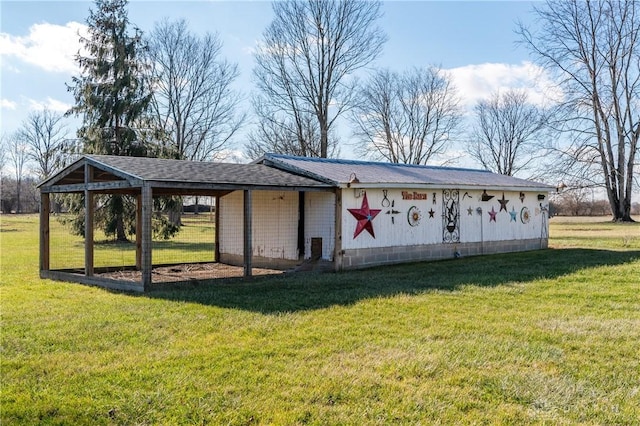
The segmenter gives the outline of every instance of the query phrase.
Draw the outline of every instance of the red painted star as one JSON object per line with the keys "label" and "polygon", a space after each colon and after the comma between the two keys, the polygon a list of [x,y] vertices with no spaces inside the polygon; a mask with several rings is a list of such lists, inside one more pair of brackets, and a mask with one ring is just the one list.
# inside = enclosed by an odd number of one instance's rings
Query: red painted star
{"label": "red painted star", "polygon": [[365,193],[363,198],[362,205],[360,209],[348,209],[349,212],[355,217],[358,222],[354,234],[354,240],[363,230],[367,230],[374,239],[375,236],[372,224],[372,220],[380,213],[381,209],[370,209],[369,206],[366,193]]}

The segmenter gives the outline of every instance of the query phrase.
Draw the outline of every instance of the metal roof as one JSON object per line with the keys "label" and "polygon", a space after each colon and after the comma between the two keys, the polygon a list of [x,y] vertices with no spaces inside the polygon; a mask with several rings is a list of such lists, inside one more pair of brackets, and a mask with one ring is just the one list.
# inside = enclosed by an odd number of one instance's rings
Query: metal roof
{"label": "metal roof", "polygon": [[[373,162],[354,160],[327,159],[304,157],[298,157],[275,154],[267,154],[259,161],[264,164],[307,176],[342,187],[347,186],[357,188],[378,187],[383,186],[388,187],[409,188],[413,187],[472,188],[482,189],[487,188],[540,191],[549,191],[555,188],[543,183],[502,175],[483,170],[460,168]],[[354,178],[358,181],[353,182]]]}

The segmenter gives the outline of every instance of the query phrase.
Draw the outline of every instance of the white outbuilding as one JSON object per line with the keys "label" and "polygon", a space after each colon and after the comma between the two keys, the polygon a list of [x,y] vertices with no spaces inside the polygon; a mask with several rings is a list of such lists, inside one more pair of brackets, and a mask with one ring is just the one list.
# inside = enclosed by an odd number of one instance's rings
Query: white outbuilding
{"label": "white outbuilding", "polygon": [[[548,241],[548,194],[553,188],[548,185],[480,170],[331,159],[324,159],[268,154],[253,164],[224,164],[163,159],[86,155],[40,184],[41,200],[40,245],[40,276],[133,291],[147,291],[158,287],[158,282],[166,279],[158,270],[169,267],[178,282],[192,283],[206,278],[175,272],[190,269],[163,264],[161,256],[153,256],[153,221],[156,216],[155,201],[165,196],[205,196],[215,199],[215,223],[196,250],[207,251],[207,262],[222,267],[242,266],[243,276],[252,276],[252,268],[309,270],[319,269],[339,271],[388,264],[547,248]],[[125,195],[135,201],[135,255],[129,264],[96,264],[94,257],[96,246],[94,235],[96,210],[108,195]],[[51,263],[51,252],[64,252],[66,245],[50,242],[50,197],[56,194],[79,194],[84,202],[84,265],[58,266]],[[124,278],[127,271],[134,278]]]}
{"label": "white outbuilding", "polygon": [[[331,192],[260,192],[252,200],[252,245],[254,265],[297,264],[303,259],[310,263],[320,260],[330,263],[335,271],[387,264],[546,248],[548,243],[548,193],[554,188],[548,185],[480,170],[346,160],[314,158],[267,154],[256,163],[327,184],[335,189]],[[241,193],[233,192],[220,198],[220,258],[221,262],[238,263],[242,258],[242,247],[238,246],[237,227],[225,226],[225,222],[237,221],[243,210],[243,197]]]}

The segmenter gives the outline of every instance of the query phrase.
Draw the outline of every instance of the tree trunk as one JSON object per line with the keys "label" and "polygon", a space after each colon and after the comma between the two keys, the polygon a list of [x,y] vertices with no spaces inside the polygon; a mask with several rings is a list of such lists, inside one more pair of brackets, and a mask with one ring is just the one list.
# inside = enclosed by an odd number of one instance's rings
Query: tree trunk
{"label": "tree trunk", "polygon": [[180,226],[182,225],[181,220],[181,206],[172,206],[168,211],[168,219],[171,224],[176,226]]}
{"label": "tree trunk", "polygon": [[630,199],[626,196],[621,203],[611,203],[611,207],[613,216],[613,222],[635,222],[631,216],[631,206]]}
{"label": "tree trunk", "polygon": [[125,242],[128,241],[127,236],[125,232],[124,222],[123,215],[122,213],[119,213],[116,219],[116,237],[117,241],[121,242]]}
{"label": "tree trunk", "polygon": [[326,122],[322,122],[320,123],[321,133],[321,158],[327,158],[328,156],[328,131]]}

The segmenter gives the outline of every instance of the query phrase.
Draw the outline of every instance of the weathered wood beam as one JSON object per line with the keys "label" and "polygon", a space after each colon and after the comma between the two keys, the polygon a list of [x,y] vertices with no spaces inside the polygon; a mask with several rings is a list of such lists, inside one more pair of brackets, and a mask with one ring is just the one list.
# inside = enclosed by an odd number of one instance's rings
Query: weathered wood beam
{"label": "weathered wood beam", "polygon": [[246,190],[243,192],[244,196],[244,228],[243,226],[244,232],[243,234],[244,238],[243,244],[244,262],[244,276],[248,277],[252,276],[252,190]]}
{"label": "weathered wood beam", "polygon": [[334,269],[336,271],[341,271],[343,268],[343,259],[342,236],[342,190],[339,188],[335,188],[335,217],[334,224],[335,222],[334,236],[335,234],[334,243],[334,257],[333,255]]}
{"label": "weathered wood beam", "polygon": [[214,240],[215,248],[215,262],[220,262],[220,207],[219,209],[220,203],[220,196],[215,196],[215,226],[214,230],[215,234]]}
{"label": "weathered wood beam", "polygon": [[152,225],[153,197],[152,188],[145,184],[142,188],[141,196],[142,200],[142,210],[141,214],[142,218],[141,229],[142,234],[141,239],[141,258],[142,280],[142,284],[144,291],[149,291],[152,283]]}
{"label": "weathered wood beam", "polygon": [[85,164],[85,191],[84,189],[85,202],[85,276],[93,276],[94,272],[94,198],[93,193],[89,190],[86,184],[91,181],[91,167],[89,164]]}
{"label": "weathered wood beam", "polygon": [[43,193],[41,194],[40,211],[40,271],[50,270],[50,198],[49,194]]}
{"label": "weathered wood beam", "polygon": [[138,188],[142,186],[142,181],[113,181],[109,182],[91,182],[75,184],[61,185],[45,186],[41,187],[41,192],[46,193],[80,193],[86,190],[97,192],[127,189],[134,188]]}
{"label": "weathered wood beam", "polygon": [[136,244],[136,269],[141,271],[142,265],[142,223],[143,219],[142,206],[142,193],[136,195],[136,226],[135,230]]}

